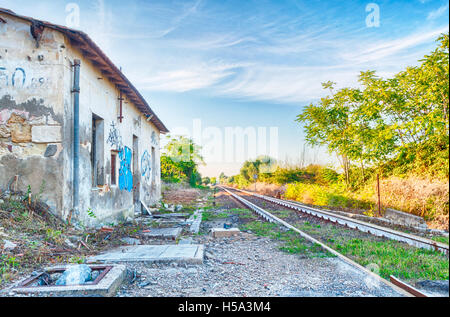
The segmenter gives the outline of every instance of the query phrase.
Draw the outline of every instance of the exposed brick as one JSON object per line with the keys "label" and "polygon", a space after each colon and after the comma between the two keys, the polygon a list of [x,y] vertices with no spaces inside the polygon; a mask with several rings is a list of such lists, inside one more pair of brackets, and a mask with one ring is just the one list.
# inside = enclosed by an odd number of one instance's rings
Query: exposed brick
{"label": "exposed brick", "polygon": [[31,134],[31,126],[27,124],[23,124],[15,123],[10,125],[11,138],[12,142],[17,143],[24,143],[31,142],[32,137]]}

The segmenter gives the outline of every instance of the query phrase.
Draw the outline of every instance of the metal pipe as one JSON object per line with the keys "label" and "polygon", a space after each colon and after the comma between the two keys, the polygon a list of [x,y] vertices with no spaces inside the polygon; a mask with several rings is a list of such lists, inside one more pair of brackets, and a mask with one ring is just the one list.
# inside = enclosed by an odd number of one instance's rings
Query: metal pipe
{"label": "metal pipe", "polygon": [[73,209],[76,215],[78,215],[79,195],[79,150],[80,146],[79,125],[79,97],[80,89],[79,85],[80,71],[80,60],[75,59],[73,64],[74,70],[74,79],[72,92],[74,95],[74,106],[73,111],[74,115],[73,120],[73,137],[74,135],[73,144]]}
{"label": "metal pipe", "polygon": [[381,214],[381,204],[380,191],[380,187],[379,174],[377,174],[377,190],[378,206],[378,215],[379,217],[383,216]]}

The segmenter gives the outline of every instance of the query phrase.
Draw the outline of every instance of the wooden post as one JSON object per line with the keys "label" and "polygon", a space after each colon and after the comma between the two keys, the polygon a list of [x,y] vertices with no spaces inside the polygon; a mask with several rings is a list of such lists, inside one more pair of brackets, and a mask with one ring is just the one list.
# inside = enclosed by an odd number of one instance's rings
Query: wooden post
{"label": "wooden post", "polygon": [[379,174],[377,174],[377,187],[378,203],[378,215],[381,216],[381,206],[380,191]]}

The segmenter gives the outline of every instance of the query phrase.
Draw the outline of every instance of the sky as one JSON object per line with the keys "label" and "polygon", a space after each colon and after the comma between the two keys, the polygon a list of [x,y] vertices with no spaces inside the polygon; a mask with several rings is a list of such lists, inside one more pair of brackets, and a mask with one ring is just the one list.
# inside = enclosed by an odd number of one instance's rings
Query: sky
{"label": "sky", "polygon": [[[219,1],[215,0],[151,1],[117,1],[113,0],[71,1],[0,0],[0,7],[11,9],[16,13],[79,29],[87,33],[132,82],[172,133],[187,134],[203,147],[203,155],[207,164],[199,168],[203,176],[233,175],[238,173],[243,160],[259,154],[271,154],[281,161],[293,163],[319,163],[337,166],[337,160],[324,149],[305,146],[303,127],[294,120],[304,107],[327,95],[320,84],[330,80],[337,83],[337,88],[359,85],[357,81],[360,71],[375,70],[379,76],[388,77],[408,66],[417,65],[419,59],[436,47],[436,39],[440,33],[448,32],[449,2],[440,0],[376,1],[279,1]],[[250,136],[256,131],[256,150],[252,152],[252,138],[244,143],[242,149],[238,146],[227,146],[227,128],[248,131]],[[257,134],[261,130],[267,134]]]}

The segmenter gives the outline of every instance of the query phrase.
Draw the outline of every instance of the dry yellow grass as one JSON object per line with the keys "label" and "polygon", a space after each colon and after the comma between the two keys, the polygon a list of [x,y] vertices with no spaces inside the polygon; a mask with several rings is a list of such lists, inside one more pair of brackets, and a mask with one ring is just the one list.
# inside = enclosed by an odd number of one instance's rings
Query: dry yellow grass
{"label": "dry yellow grass", "polygon": [[380,181],[382,205],[386,207],[389,207],[411,213],[423,217],[427,220],[430,227],[438,229],[444,229],[448,230],[449,224],[449,183],[443,181],[426,179],[415,177],[403,178],[391,177]]}
{"label": "dry yellow grass", "polygon": [[[382,206],[385,208],[391,208],[414,214],[423,217],[430,228],[449,230],[449,183],[445,181],[428,179],[411,176],[407,178],[391,177],[380,180]],[[375,204],[377,203],[376,186],[376,182],[374,182],[358,191],[350,194],[353,199],[365,201],[370,201]],[[256,183],[256,191],[265,195],[278,197],[283,195],[286,190],[285,186],[281,186],[273,184],[268,184],[260,182]],[[301,199],[302,203],[312,204],[314,200],[306,194]],[[255,188],[255,183],[245,188],[253,191]]]}
{"label": "dry yellow grass", "polygon": [[[256,185],[256,191],[261,194],[270,196],[279,197],[285,192],[285,186],[282,186],[274,184],[269,184],[261,182],[257,182]],[[255,184],[251,184],[244,189],[248,190],[253,191],[255,190]]]}

